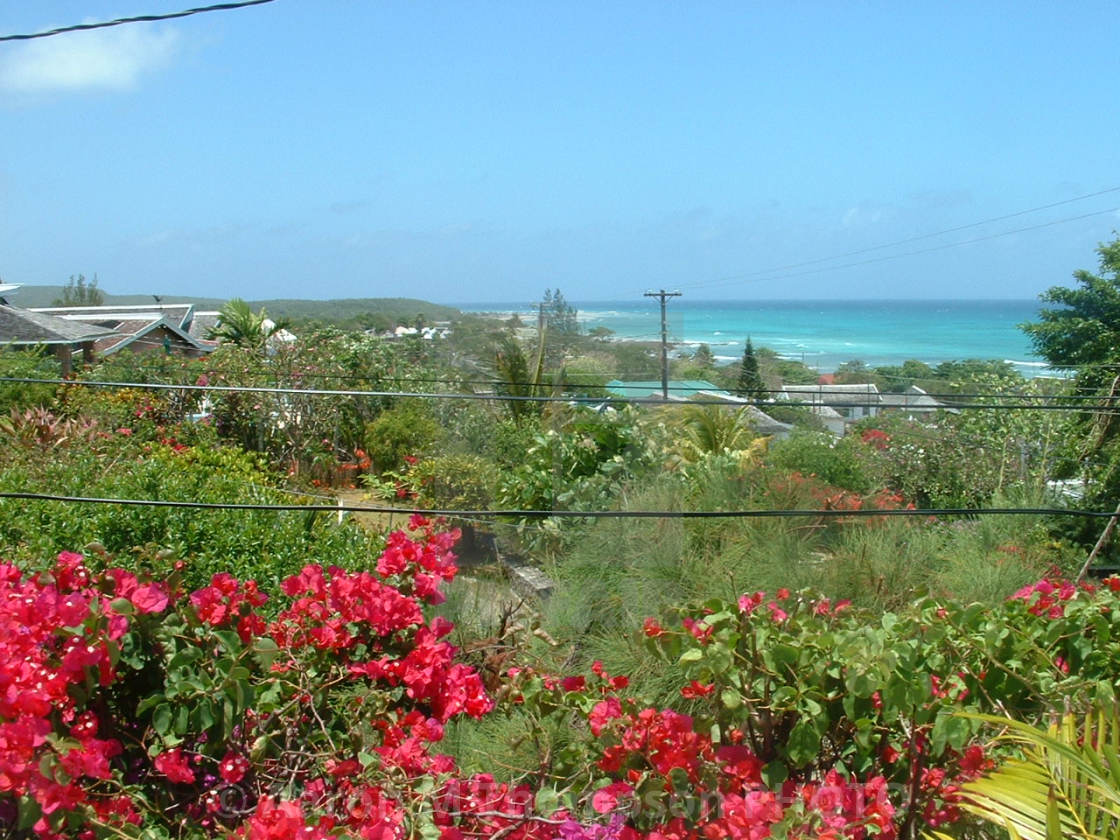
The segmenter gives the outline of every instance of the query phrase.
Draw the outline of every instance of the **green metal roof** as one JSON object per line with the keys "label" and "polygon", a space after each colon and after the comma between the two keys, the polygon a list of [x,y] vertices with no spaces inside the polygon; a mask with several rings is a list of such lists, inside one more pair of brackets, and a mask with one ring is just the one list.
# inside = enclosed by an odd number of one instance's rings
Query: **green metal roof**
{"label": "green metal roof", "polygon": [[[662,393],[662,384],[660,380],[625,381],[617,380],[612,380],[605,385],[610,392],[619,396],[638,399],[652,397],[660,397]],[[705,380],[668,380],[670,398],[686,399],[702,391],[714,392],[722,395],[728,393]]]}

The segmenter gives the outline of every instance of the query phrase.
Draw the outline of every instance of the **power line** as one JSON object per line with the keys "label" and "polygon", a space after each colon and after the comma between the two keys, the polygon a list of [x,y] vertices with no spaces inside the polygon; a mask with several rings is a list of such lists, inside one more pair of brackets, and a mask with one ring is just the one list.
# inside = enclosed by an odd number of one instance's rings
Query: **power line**
{"label": "power line", "polygon": [[[215,385],[179,384],[160,382],[107,382],[92,380],[37,379],[29,376],[0,376],[0,382],[46,385],[71,385],[92,388],[134,389],[140,391],[190,391],[228,393],[254,393],[299,396],[365,396],[369,398],[394,398],[436,400],[468,400],[510,402],[562,402],[607,403],[621,405],[721,405],[733,408],[739,405],[753,405],[757,408],[826,408],[909,409],[921,408],[919,404],[887,405],[875,401],[855,402],[848,400],[784,400],[778,401],[750,400],[741,402],[724,399],[695,399],[666,402],[656,398],[620,398],[614,395],[600,396],[569,395],[559,396],[486,393],[446,393],[422,391],[382,391],[310,388],[267,388],[251,385]],[[990,409],[1036,411],[1084,411],[1099,408],[1093,413],[1115,413],[1111,410],[1083,405],[973,403],[959,402],[941,405],[941,409]],[[1005,400],[1012,396],[1004,394],[972,394],[973,399]],[[1061,399],[1106,399],[1099,396],[1067,396]],[[944,394],[945,398],[961,399],[968,395]],[[1025,395],[1023,399],[1039,399],[1034,395]]]}
{"label": "power line", "polygon": [[70,503],[218,510],[239,510],[285,512],[347,512],[434,516],[478,519],[495,517],[546,518],[634,519],[789,518],[821,517],[830,518],[893,516],[898,517],[975,516],[998,515],[1067,516],[1091,518],[1112,518],[1114,511],[1092,511],[1058,508],[992,508],[860,509],[856,510],[808,509],[706,511],[640,510],[598,510],[586,511],[525,509],[495,510],[491,509],[471,510],[408,508],[355,505],[313,505],[230,503],[90,497],[8,491],[0,491],[0,499]]}
{"label": "power line", "polygon": [[[924,240],[1030,214],[1036,212],[1120,191],[1120,186],[1103,190],[1044,205],[1039,206],[946,229],[825,257],[779,266],[773,268],[726,276],[718,279],[714,283],[744,279],[837,260]],[[698,283],[693,286],[709,285],[708,283]]]}
{"label": "power line", "polygon": [[127,24],[160,21],[186,17],[202,13],[231,10],[273,2],[273,0],[241,0],[241,2],[229,2],[209,6],[193,8],[177,12],[121,18],[108,21],[70,25],[36,33],[4,35],[0,36],[0,41],[12,41],[29,40],[54,36],[71,32],[82,31],[113,27]]}
{"label": "power line", "polygon": [[[873,264],[979,243],[1018,233],[1026,232],[1120,211],[1120,206],[1056,220],[953,243],[947,243],[942,245],[850,263],[824,267],[796,273],[757,277],[749,282],[773,281],[800,277],[824,272]],[[693,284],[693,287],[708,287],[736,282],[743,278],[731,277],[712,282]]]}

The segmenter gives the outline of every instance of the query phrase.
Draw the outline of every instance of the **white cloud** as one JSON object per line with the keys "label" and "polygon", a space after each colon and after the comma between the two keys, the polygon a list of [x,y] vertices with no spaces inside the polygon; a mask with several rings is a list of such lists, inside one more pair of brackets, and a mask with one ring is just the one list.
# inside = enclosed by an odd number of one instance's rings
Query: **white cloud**
{"label": "white cloud", "polygon": [[179,34],[171,28],[158,29],[147,25],[137,25],[74,33],[22,43],[0,52],[0,90],[21,93],[33,93],[97,89],[120,90],[133,88],[143,75],[166,65],[177,51]]}

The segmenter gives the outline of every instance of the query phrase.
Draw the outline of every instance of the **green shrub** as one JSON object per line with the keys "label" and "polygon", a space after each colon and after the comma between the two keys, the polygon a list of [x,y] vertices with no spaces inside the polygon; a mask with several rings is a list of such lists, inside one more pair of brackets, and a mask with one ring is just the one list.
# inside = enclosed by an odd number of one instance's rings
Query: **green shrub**
{"label": "green shrub", "polygon": [[[4,500],[0,502],[0,537],[10,554],[33,562],[45,561],[70,547],[97,543],[107,555],[125,556],[138,552],[155,573],[167,573],[178,558],[191,558],[184,572],[187,585],[202,586],[218,571],[274,583],[312,561],[325,560],[345,568],[362,568],[381,546],[381,541],[348,521],[339,526],[331,513],[204,509]],[[9,453],[0,464],[0,486],[12,491],[109,498],[222,503],[276,504],[307,503],[313,501],[279,491],[273,475],[261,466],[259,455],[211,444],[194,448],[173,441],[151,443],[116,433],[108,439],[53,447],[46,458],[41,450],[30,449],[18,458]]]}
{"label": "green shrub", "polygon": [[[45,356],[36,351],[31,351],[0,348],[0,377],[16,379],[58,379],[62,371],[56,359]],[[50,405],[55,400],[56,386],[52,385],[14,382],[0,382],[0,415],[7,415],[11,410]]]}
{"label": "green shrub", "polygon": [[428,453],[440,437],[441,430],[424,403],[418,400],[404,400],[381,414],[365,427],[364,440],[365,449],[372,463],[372,470],[378,474],[389,472],[400,468],[406,456],[417,457]]}
{"label": "green shrub", "polygon": [[783,469],[799,472],[807,476],[815,476],[828,484],[858,493],[868,493],[881,486],[867,449],[857,437],[846,437],[838,439],[827,433],[796,430],[787,439],[774,442],[770,447],[768,462]]}

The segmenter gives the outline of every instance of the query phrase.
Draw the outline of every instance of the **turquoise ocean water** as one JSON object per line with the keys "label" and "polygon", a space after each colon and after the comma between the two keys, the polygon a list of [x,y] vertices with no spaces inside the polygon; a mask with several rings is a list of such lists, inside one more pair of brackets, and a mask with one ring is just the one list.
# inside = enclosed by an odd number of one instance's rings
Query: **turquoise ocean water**
{"label": "turquoise ocean water", "polygon": [[[671,298],[667,307],[669,335],[682,351],[706,342],[717,357],[729,362],[740,359],[748,335],[755,346],[769,347],[787,358],[802,360],[820,371],[831,371],[845,361],[859,359],[870,365],[897,365],[910,358],[930,363],[971,358],[1007,360],[1028,377],[1048,372],[1045,363],[1035,356],[1019,324],[1037,319],[1040,304],[1035,301],[984,300],[878,301],[698,301],[681,298]],[[615,339],[658,340],[660,328],[659,306],[655,298],[644,298],[634,301],[572,303],[578,310],[581,323],[587,330],[599,326],[613,330]],[[527,324],[536,321],[535,307],[496,303],[459,305],[465,311],[518,312]]]}

